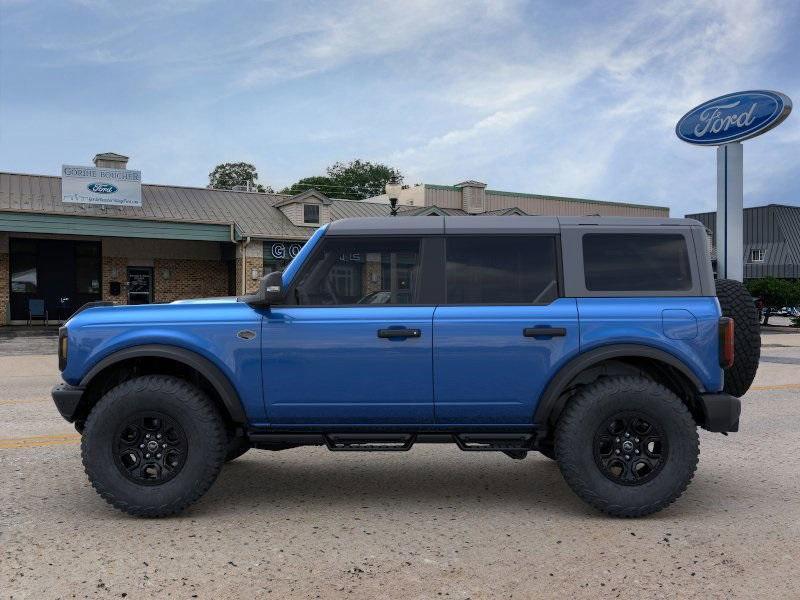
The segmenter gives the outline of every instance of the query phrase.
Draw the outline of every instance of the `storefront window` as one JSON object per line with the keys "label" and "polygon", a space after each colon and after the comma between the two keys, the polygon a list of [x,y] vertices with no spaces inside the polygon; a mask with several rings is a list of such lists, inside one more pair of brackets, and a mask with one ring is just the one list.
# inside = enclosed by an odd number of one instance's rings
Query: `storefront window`
{"label": "storefront window", "polygon": [[279,241],[269,242],[264,242],[263,249],[263,271],[264,275],[274,271],[283,271],[292,259],[297,255],[304,244],[301,242],[283,242]]}
{"label": "storefront window", "polygon": [[77,243],[76,246],[76,267],[75,271],[76,275],[76,293],[82,293],[93,294],[100,293],[100,277],[101,271],[100,246],[94,243],[86,244]]}
{"label": "storefront window", "polygon": [[12,240],[11,249],[11,265],[12,269],[11,278],[11,291],[21,293],[36,293],[38,276],[37,269],[37,262],[36,243],[32,240]]}

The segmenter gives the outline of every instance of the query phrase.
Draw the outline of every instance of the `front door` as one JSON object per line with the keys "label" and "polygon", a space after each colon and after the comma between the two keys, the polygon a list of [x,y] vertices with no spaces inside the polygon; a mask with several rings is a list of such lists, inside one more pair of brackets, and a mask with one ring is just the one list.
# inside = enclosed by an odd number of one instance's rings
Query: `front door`
{"label": "front door", "polygon": [[436,309],[434,317],[434,369],[436,422],[445,425],[530,425],[539,396],[558,366],[578,350],[579,335],[576,299],[559,297],[556,239],[553,235],[497,236],[450,236],[446,241],[446,303]]}
{"label": "front door", "polygon": [[332,237],[324,239],[321,246],[309,259],[289,289],[288,305],[271,307],[265,312],[262,339],[264,390],[268,419],[272,425],[317,425],[322,426],[381,424],[393,425],[433,423],[432,344],[432,321],[434,306],[421,302],[420,240],[416,238],[380,239],[361,238],[345,239]]}
{"label": "front door", "polygon": [[153,271],[152,267],[128,267],[127,271],[128,283],[128,305],[148,304],[152,303],[153,285]]}

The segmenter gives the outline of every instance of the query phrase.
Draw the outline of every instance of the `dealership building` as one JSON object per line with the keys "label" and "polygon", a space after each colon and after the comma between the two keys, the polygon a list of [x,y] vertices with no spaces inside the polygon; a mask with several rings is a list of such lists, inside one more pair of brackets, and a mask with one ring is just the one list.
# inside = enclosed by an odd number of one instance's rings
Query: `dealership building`
{"label": "dealership building", "polygon": [[[95,155],[93,167],[63,167],[62,177],[0,172],[0,325],[27,322],[30,313],[44,307],[52,324],[64,320],[85,302],[105,300],[120,304],[168,302],[183,298],[232,295],[254,292],[263,273],[283,269],[319,226],[340,218],[388,216],[392,208],[386,195],[359,201],[330,198],[314,189],[294,196],[253,192],[244,189],[226,190],[167,185],[141,184],[139,171],[127,171],[127,157],[112,153]],[[399,215],[419,216],[449,214],[496,215],[561,215],[668,216],[669,209],[662,207],[489,190],[483,182],[467,181],[451,186],[424,184],[404,187],[398,198]],[[103,200],[102,195],[113,196],[118,190],[135,189],[136,199]],[[97,183],[87,178],[101,173],[115,183]]]}

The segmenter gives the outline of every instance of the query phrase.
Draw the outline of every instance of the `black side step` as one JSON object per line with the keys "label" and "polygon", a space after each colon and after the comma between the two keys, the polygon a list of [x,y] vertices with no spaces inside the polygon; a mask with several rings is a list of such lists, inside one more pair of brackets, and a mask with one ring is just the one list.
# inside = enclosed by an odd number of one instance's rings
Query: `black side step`
{"label": "black side step", "polygon": [[325,442],[329,450],[334,451],[408,451],[413,445],[417,437],[413,434],[403,434],[393,433],[357,434],[325,434]]}
{"label": "black side step", "polygon": [[459,434],[454,436],[455,442],[461,450],[468,451],[499,451],[503,452],[526,451],[533,449],[533,440],[534,436],[531,434],[523,434],[476,433],[472,434]]}

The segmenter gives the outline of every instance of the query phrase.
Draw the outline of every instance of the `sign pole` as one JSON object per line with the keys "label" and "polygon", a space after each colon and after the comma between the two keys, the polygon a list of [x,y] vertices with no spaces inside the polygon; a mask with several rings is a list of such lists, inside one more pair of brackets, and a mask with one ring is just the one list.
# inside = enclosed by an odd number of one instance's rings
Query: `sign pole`
{"label": "sign pole", "polygon": [[716,225],[717,269],[719,278],[743,281],[743,148],[740,141],[718,146],[717,151],[717,202]]}

